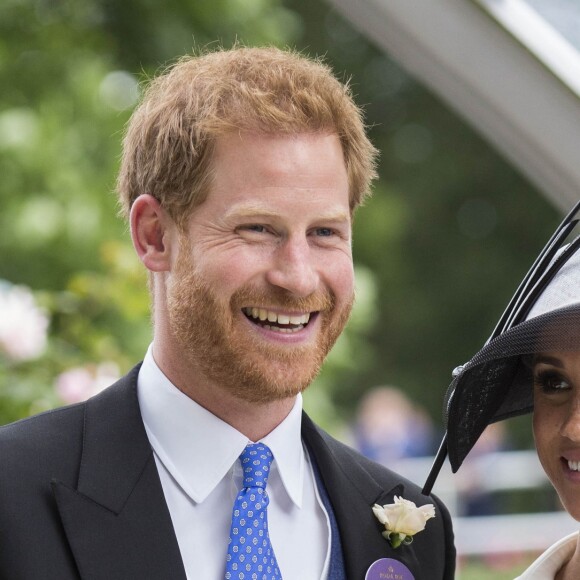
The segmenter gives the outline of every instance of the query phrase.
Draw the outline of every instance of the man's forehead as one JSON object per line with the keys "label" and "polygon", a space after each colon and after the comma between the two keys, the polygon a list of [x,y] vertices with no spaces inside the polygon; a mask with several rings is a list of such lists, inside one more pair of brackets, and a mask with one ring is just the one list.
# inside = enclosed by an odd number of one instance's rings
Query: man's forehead
{"label": "man's forehead", "polygon": [[350,188],[341,145],[337,136],[322,133],[287,135],[265,135],[253,133],[220,135],[214,157],[212,181],[204,206],[206,212],[218,212],[222,219],[290,218],[297,222],[325,221],[340,224],[351,223]]}
{"label": "man's forehead", "polygon": [[214,165],[219,165],[221,161],[227,164],[237,157],[246,161],[250,160],[261,165],[262,161],[266,160],[277,163],[282,169],[289,160],[302,160],[310,158],[310,152],[303,147],[308,144],[317,149],[334,150],[337,159],[346,168],[341,140],[337,133],[321,131],[291,133],[269,133],[246,131],[233,132],[229,131],[218,136],[215,141],[213,156]]}

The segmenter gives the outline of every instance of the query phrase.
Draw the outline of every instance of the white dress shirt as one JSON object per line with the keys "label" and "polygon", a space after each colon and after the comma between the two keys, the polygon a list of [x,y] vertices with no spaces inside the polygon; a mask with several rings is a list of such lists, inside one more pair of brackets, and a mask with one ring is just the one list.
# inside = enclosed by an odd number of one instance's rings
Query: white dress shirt
{"label": "white dress shirt", "polygon": [[[150,346],[138,375],[138,398],[147,435],[152,446],[164,493],[172,520],[188,580],[223,580],[233,503],[241,486],[242,476],[239,456],[250,441],[242,434],[193,401],[173,385],[157,366]],[[271,449],[274,457],[267,486],[270,502],[268,509],[269,533],[283,580],[323,580],[327,578],[330,552],[330,522],[319,495],[311,465],[301,439],[302,396],[298,396],[295,405],[286,419],[262,441]]]}

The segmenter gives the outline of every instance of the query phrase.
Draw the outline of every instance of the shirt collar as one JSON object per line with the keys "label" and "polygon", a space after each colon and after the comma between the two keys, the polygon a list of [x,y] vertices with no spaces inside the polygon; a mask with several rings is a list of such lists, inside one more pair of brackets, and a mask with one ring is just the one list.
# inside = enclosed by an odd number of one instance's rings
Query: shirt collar
{"label": "shirt collar", "polygon": [[305,452],[302,444],[301,435],[302,403],[302,397],[299,393],[292,409],[284,421],[262,440],[272,451],[283,485],[294,504],[300,508],[302,504],[302,497],[304,484]]}
{"label": "shirt collar", "polygon": [[[202,503],[232,468],[249,441],[247,437],[202,407],[174,386],[155,363],[150,345],[138,375],[138,395],[142,417],[149,440],[158,457],[182,489],[197,503]],[[301,440],[302,398],[299,394],[291,411],[284,421],[262,440],[272,451],[274,458],[273,469],[277,468],[285,490],[296,507],[301,507],[305,461],[305,454]]]}

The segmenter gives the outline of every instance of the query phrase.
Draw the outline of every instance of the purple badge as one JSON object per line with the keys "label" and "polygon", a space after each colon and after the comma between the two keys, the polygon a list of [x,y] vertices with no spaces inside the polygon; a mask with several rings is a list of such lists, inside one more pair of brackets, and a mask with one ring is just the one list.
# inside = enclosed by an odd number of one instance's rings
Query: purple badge
{"label": "purple badge", "polygon": [[369,568],[365,576],[365,580],[414,580],[414,577],[410,571],[405,565],[398,561],[390,558],[384,558],[374,562]]}

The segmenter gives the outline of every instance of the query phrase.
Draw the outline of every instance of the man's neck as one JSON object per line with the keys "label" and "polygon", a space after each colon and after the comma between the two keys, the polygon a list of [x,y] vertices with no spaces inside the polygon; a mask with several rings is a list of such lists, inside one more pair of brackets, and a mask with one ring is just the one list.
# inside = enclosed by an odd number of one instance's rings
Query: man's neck
{"label": "man's neck", "polygon": [[158,349],[154,343],[153,350],[153,356],[157,365],[173,385],[198,404],[231,426],[254,442],[261,440],[276,428],[288,415],[292,409],[296,400],[295,396],[265,403],[250,402],[235,396],[227,389],[206,379],[196,369],[184,368],[183,359],[178,356],[172,357],[166,350]]}

